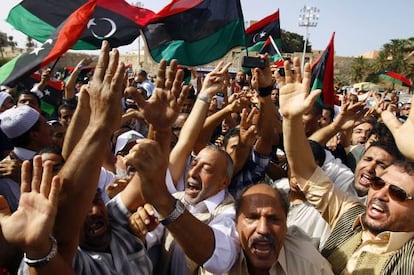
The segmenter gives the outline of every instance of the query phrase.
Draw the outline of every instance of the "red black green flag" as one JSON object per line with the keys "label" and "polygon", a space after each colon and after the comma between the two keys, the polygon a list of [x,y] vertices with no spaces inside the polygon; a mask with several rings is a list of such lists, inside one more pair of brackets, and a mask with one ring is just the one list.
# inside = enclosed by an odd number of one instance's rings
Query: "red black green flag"
{"label": "red black green flag", "polygon": [[[88,50],[99,49],[103,40],[107,40],[113,48],[130,44],[139,36],[141,28],[151,19],[154,14],[152,11],[130,5],[125,0],[96,0],[96,8],[80,39],[73,47],[73,49],[80,50]],[[60,24],[71,14],[81,6],[87,2],[87,0],[23,0],[20,4],[16,5],[9,13],[7,20],[14,28],[24,33],[28,36],[42,43],[46,41]]]}
{"label": "red black green flag", "polygon": [[193,66],[206,64],[216,60],[222,57],[232,48],[245,45],[245,35],[244,22],[240,4],[240,0],[174,0],[159,12],[143,30],[146,43],[151,55],[156,62],[160,62],[163,59],[170,61],[176,58],[181,65]]}
{"label": "red black green flag", "polygon": [[89,1],[78,9],[67,18],[46,41],[43,45],[29,52],[20,55],[11,60],[0,68],[0,83],[7,85],[17,80],[22,77],[26,76],[39,69],[44,67],[62,55],[76,43],[84,31],[88,22],[92,15],[96,5],[96,1]]}
{"label": "red black green flag", "polygon": [[279,49],[281,48],[281,37],[280,22],[279,9],[276,12],[251,25],[246,31],[246,45],[249,51],[259,52],[265,43],[269,36],[273,36],[272,37]]}
{"label": "red black green flag", "polygon": [[334,39],[335,33],[333,33],[330,41],[327,47],[324,51],[322,55],[311,65],[312,72],[311,83],[311,91],[318,89],[322,90],[321,96],[318,99],[318,103],[333,106],[335,101],[334,78]]}
{"label": "red black green flag", "polygon": [[268,53],[270,60],[272,63],[282,59],[282,57],[281,57],[276,49],[273,44],[270,37],[268,37],[268,38],[263,45],[263,46],[259,52],[261,54],[263,54]]}

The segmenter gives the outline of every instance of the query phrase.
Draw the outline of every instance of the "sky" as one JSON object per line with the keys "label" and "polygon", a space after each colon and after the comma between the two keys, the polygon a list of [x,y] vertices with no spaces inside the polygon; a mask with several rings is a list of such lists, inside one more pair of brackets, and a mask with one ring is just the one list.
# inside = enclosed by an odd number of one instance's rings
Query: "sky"
{"label": "sky", "polygon": [[[318,7],[319,11],[319,19],[316,27],[309,27],[309,40],[314,50],[321,50],[325,49],[333,32],[335,32],[335,51],[337,56],[359,56],[373,50],[380,50],[384,44],[388,43],[393,39],[406,39],[414,36],[414,26],[413,22],[414,0],[311,0],[307,1],[289,0],[241,0],[242,8],[245,21],[254,20],[259,20],[279,9],[280,13],[280,24],[282,29],[305,36],[306,28],[298,26],[300,11],[305,5]],[[5,21],[11,8],[21,2],[16,0],[3,0],[0,12],[0,31],[12,35],[21,47],[25,44],[26,36],[15,30]],[[146,0],[134,1],[128,0],[129,4],[139,2],[147,9],[157,12],[170,2],[169,0]],[[120,52],[136,51],[139,43],[136,41],[128,46],[121,47]]]}

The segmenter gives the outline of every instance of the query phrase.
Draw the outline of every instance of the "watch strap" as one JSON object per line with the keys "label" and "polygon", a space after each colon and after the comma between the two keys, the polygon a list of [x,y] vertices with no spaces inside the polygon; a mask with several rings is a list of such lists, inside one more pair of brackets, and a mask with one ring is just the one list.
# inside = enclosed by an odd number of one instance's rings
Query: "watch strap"
{"label": "watch strap", "polygon": [[185,210],[185,206],[184,205],[180,200],[176,200],[175,202],[174,209],[163,219],[159,222],[165,226],[166,226],[172,223],[176,220],[183,214]]}

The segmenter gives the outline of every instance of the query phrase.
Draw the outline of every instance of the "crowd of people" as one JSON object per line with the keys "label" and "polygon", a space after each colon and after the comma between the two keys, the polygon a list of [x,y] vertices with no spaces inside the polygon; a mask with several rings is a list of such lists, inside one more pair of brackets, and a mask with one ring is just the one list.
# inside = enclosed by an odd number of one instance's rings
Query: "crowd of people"
{"label": "crowd of people", "polygon": [[119,59],[119,52],[104,41],[95,69],[87,84],[77,79],[82,66],[91,64],[92,59],[83,59],[75,67],[65,86],[63,101],[53,119],[42,112],[40,99],[51,72],[45,68],[40,83],[15,95],[7,86],[0,93],[0,130],[2,159],[0,165],[0,274],[307,274],[414,274],[414,152],[410,139],[414,132],[414,114],[410,114],[410,101],[400,105],[396,93],[344,94],[338,106],[327,106],[319,99],[320,91],[310,91],[311,71],[308,63],[301,72],[299,59],[285,62],[283,77],[265,54],[258,57],[266,62],[265,68],[253,68],[247,73],[239,70],[233,80],[228,71],[231,64],[219,63],[213,71],[201,77],[193,70],[190,82],[186,84],[184,71],[176,61],[162,61],[152,80],[143,69],[133,76]]}

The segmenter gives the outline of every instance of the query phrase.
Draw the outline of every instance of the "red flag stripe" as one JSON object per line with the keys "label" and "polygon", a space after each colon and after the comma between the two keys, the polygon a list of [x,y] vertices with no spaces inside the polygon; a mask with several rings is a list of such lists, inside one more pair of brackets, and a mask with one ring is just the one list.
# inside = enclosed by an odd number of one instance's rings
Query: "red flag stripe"
{"label": "red flag stripe", "polygon": [[154,16],[154,12],[145,8],[141,8],[131,5],[124,1],[115,1],[101,0],[97,0],[97,5],[101,7],[111,11],[119,14],[129,19],[142,26],[146,26],[153,17]]}
{"label": "red flag stripe", "polygon": [[191,9],[205,1],[206,0],[173,0],[171,3],[166,6],[154,16],[151,22],[158,20],[162,18],[174,15],[185,11]]}
{"label": "red flag stripe", "polygon": [[91,17],[95,9],[96,5],[96,1],[89,1],[78,9],[73,13],[69,17],[65,22],[62,28],[59,32],[56,41],[48,55],[45,57],[39,67],[44,67],[52,61],[57,58],[64,53],[74,45],[78,40],[83,33],[86,27],[87,23]]}
{"label": "red flag stripe", "polygon": [[279,20],[279,10],[276,11],[276,12],[251,25],[246,31],[247,34],[256,32],[256,31],[277,20]]}

